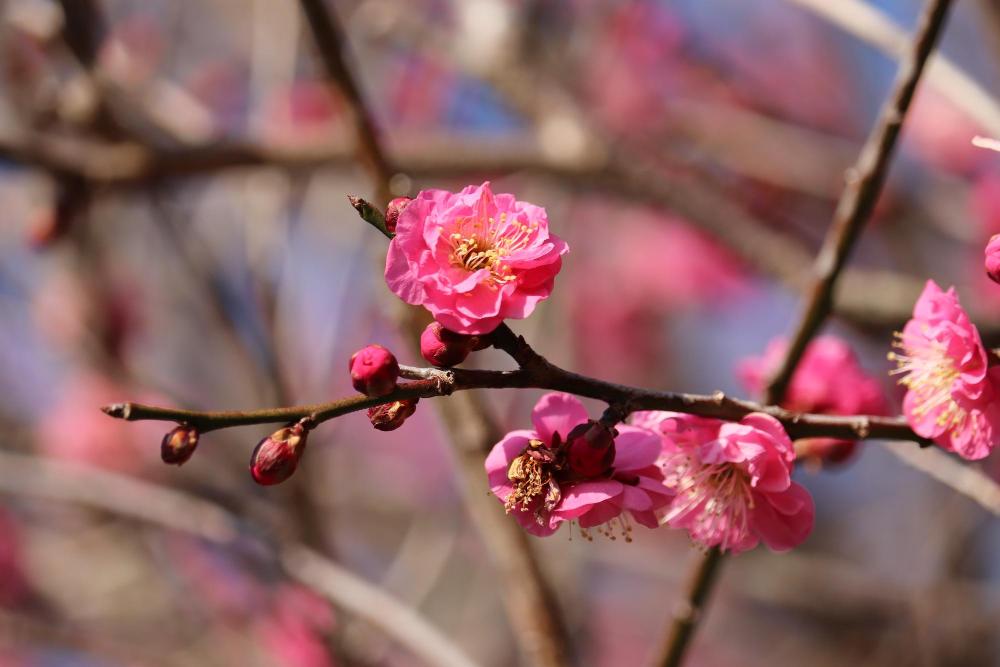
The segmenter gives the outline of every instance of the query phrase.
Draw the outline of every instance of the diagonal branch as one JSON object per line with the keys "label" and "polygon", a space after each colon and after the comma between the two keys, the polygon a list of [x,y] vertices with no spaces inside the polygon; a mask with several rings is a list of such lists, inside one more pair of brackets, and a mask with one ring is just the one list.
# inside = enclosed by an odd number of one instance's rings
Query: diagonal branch
{"label": "diagonal branch", "polygon": [[[521,650],[532,663],[545,667],[563,667],[569,652],[567,634],[555,600],[522,531],[504,518],[494,503],[482,493],[482,453],[500,437],[485,405],[469,393],[441,405],[440,410],[458,458],[459,480],[467,508],[500,573],[503,584],[500,593],[512,630]],[[360,153],[367,165],[375,182],[376,204],[384,208],[391,195],[391,178],[393,173],[377,135],[373,115],[364,103],[357,80],[345,60],[346,44],[343,31],[322,0],[300,0],[330,79],[338,84],[352,110]],[[408,318],[405,327],[413,343],[419,338],[421,325],[417,319]]]}
{"label": "diagonal branch", "polygon": [[782,399],[796,367],[808,343],[830,314],[834,286],[863,227],[869,218],[882,188],[899,134],[925,65],[943,29],[951,0],[933,0],[926,7],[909,51],[901,64],[890,98],[883,107],[878,120],[863,148],[856,164],[847,174],[847,184],[836,209],[833,222],[815,263],[815,276],[806,305],[801,315],[782,365],[774,374],[768,387],[767,403],[778,403]]}
{"label": "diagonal branch", "polygon": [[[814,265],[814,279],[807,301],[781,364],[771,378],[765,391],[765,403],[780,403],[808,344],[832,311],[834,288],[849,255],[874,207],[883,184],[900,131],[925,65],[944,27],[951,0],[929,0],[922,14],[915,36],[901,64],[890,97],[883,106],[876,124],[862,149],[855,167],[847,173],[847,184],[838,204],[833,221]],[[660,663],[665,667],[677,667],[682,664],[686,651],[702,617],[722,559],[721,550],[714,548],[708,551],[696,567],[686,603],[674,616]]]}
{"label": "diagonal branch", "polygon": [[110,416],[131,421],[152,420],[189,423],[204,432],[230,427],[267,423],[286,423],[309,417],[318,423],[375,406],[403,399],[440,397],[472,389],[534,388],[566,392],[621,406],[624,411],[655,410],[678,412],[734,421],[754,412],[769,414],[781,422],[791,438],[826,437],[853,439],[873,438],[907,440],[925,445],[930,443],[915,434],[904,419],[864,415],[847,416],[799,413],[778,406],[761,404],[729,397],[721,392],[710,395],[685,394],[645,389],[612,383],[563,370],[540,358],[528,368],[510,371],[455,369],[446,370],[401,366],[401,375],[414,381],[401,384],[390,394],[378,398],[359,395],[321,404],[243,411],[204,412],[158,407],[135,403],[119,403],[102,408]]}
{"label": "diagonal branch", "polygon": [[371,173],[376,186],[376,201],[383,206],[388,203],[391,194],[389,185],[393,172],[382,146],[371,109],[366,103],[359,85],[347,64],[346,41],[344,33],[335,16],[324,4],[323,0],[300,0],[300,5],[314,37],[314,41],[329,78],[337,84],[350,109],[358,142],[358,153]]}

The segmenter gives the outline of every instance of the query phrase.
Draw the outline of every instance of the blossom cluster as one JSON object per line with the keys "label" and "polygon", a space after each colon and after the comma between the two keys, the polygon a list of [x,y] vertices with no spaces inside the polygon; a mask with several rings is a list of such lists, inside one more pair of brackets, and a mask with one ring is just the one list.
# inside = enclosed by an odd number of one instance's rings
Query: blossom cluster
{"label": "blossom cluster", "polygon": [[[531,415],[532,428],[511,431],[495,444],[484,463],[489,487],[508,513],[533,536],[552,536],[564,523],[575,524],[589,540],[593,531],[630,541],[633,525],[681,529],[703,547],[741,553],[762,542],[775,552],[801,545],[814,527],[814,502],[804,487],[792,479],[796,463],[809,462],[813,467],[844,462],[855,452],[855,440],[810,438],[793,443],[779,420],[764,412],[751,412],[735,422],[671,412],[637,411],[622,422],[623,406],[613,406],[598,420],[591,419],[581,401],[566,393],[548,393],[539,400]],[[388,288],[407,303],[424,307],[433,319],[420,336],[420,354],[433,366],[447,368],[463,363],[471,353],[499,343],[496,332],[506,319],[527,317],[550,295],[569,245],[549,230],[545,209],[507,194],[494,194],[488,182],[455,193],[433,189],[392,201],[378,226],[391,237],[384,273]],[[952,288],[945,292],[930,280],[889,356],[905,389],[902,409],[915,434],[969,460],[989,455],[1000,436],[1000,373]],[[890,413],[879,382],[865,371],[850,346],[838,337],[821,336],[807,345],[779,404],[796,413],[879,416]],[[405,370],[387,348],[373,343],[350,356],[349,367],[353,387],[368,398],[368,417],[376,430],[399,429],[416,410],[417,398],[396,384]],[[249,465],[254,481],[266,485],[282,482],[295,472],[316,421],[311,414],[259,441]],[[747,389],[760,394],[787,354],[788,343],[774,339],[761,357],[743,360],[736,372]],[[198,430],[182,423],[162,440],[162,457],[167,463],[184,464],[198,445]],[[1000,239],[986,247],[986,269],[991,276],[1000,277]]]}

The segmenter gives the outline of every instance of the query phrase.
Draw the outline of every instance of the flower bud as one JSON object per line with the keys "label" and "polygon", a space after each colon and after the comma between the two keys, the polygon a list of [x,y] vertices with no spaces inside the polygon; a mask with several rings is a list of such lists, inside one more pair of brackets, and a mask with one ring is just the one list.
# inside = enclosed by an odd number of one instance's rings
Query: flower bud
{"label": "flower bud", "polygon": [[399,217],[403,211],[413,199],[406,197],[397,197],[389,202],[385,215],[385,222],[386,228],[389,232],[394,234],[395,232]]}
{"label": "flower bud", "polygon": [[991,237],[985,248],[985,267],[988,277],[995,282],[1000,283],[1000,233]]}
{"label": "flower bud", "polygon": [[368,416],[374,428],[381,431],[392,431],[402,426],[406,419],[414,414],[419,398],[403,399],[389,403],[376,406],[368,409]]}
{"label": "flower bud", "polygon": [[397,361],[390,351],[380,345],[371,344],[353,354],[350,359],[349,367],[354,388],[358,391],[372,397],[383,396],[390,393],[395,389],[399,371],[399,367]]}
{"label": "flower bud", "polygon": [[285,481],[293,474],[304,451],[307,439],[307,430],[299,423],[289,427],[282,428],[261,440],[253,451],[250,468],[253,479],[260,485],[272,485]]}
{"label": "flower bud", "polygon": [[185,424],[180,424],[164,436],[161,445],[161,457],[164,463],[180,465],[186,462],[193,455],[199,440],[199,432],[195,427]]}
{"label": "flower bud", "polygon": [[426,327],[421,336],[420,341],[421,354],[428,362],[437,367],[450,367],[458,364],[465,360],[478,342],[478,337],[460,334],[447,330],[439,322],[433,322]]}
{"label": "flower bud", "polygon": [[614,439],[617,434],[615,430],[599,422],[592,420],[574,427],[568,434],[565,447],[567,452],[567,462],[571,471],[580,477],[587,478],[597,477],[607,472],[614,463],[615,455],[615,448]]}

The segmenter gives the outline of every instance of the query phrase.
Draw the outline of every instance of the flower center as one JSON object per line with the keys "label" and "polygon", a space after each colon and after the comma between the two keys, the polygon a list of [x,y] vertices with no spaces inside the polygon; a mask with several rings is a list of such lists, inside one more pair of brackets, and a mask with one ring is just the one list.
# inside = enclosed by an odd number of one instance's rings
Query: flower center
{"label": "flower center", "polygon": [[456,221],[454,229],[448,238],[451,247],[450,260],[452,266],[472,272],[485,269],[491,272],[487,283],[495,287],[514,280],[515,276],[502,260],[512,253],[527,247],[531,239],[531,235],[538,227],[537,223],[527,224],[515,222],[508,223],[506,213],[501,213],[498,220],[492,217],[460,218]]}
{"label": "flower center", "polygon": [[719,548],[726,550],[742,541],[749,532],[749,513],[754,507],[749,476],[745,470],[731,463],[704,465],[684,451],[675,454],[664,463],[665,485],[676,492],[675,498],[666,514],[661,517],[661,525],[683,516],[693,516],[690,526],[692,535],[710,539],[720,535]]}
{"label": "flower center", "polygon": [[902,375],[898,382],[915,393],[914,414],[919,418],[937,411],[936,424],[948,428],[963,424],[969,414],[957,404],[952,395],[952,387],[961,374],[953,358],[948,355],[946,346],[942,342],[909,336],[896,332],[893,346],[903,353],[891,352],[887,355],[889,360],[897,363],[897,368],[889,372],[893,375]]}
{"label": "flower center", "polygon": [[509,464],[507,476],[513,487],[504,504],[507,514],[518,509],[531,510],[536,501],[544,496],[544,502],[535,509],[536,520],[542,524],[541,509],[552,510],[561,498],[561,490],[554,476],[557,466],[555,453],[544,445],[541,440],[531,439],[526,449]]}

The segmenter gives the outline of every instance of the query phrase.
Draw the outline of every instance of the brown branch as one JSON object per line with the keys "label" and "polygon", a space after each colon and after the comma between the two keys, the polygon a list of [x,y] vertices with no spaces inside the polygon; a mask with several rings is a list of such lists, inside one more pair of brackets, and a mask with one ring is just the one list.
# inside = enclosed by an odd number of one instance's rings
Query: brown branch
{"label": "brown branch", "polygon": [[847,185],[838,204],[831,227],[815,263],[815,277],[809,295],[809,300],[800,317],[784,360],[772,377],[767,390],[767,403],[778,403],[782,399],[796,367],[812,337],[824,323],[832,308],[834,286],[863,227],[869,218],[881,190],[900,131],[925,65],[944,27],[951,0],[932,0],[925,8],[908,54],[902,62],[891,95],[883,107],[878,120],[863,148],[856,164],[847,174]]}
{"label": "brown branch", "polygon": [[671,666],[681,664],[685,650],[705,610],[715,577],[721,564],[723,555],[719,547],[714,547],[699,556],[698,563],[693,571],[683,599],[679,606],[674,612],[671,622],[671,630],[661,651],[662,658],[658,661],[658,665]]}
{"label": "brown branch", "polygon": [[401,366],[401,376],[414,381],[401,384],[394,392],[382,397],[352,396],[327,403],[246,411],[205,412],[158,407],[135,403],[123,403],[106,406],[103,410],[112,417],[133,421],[152,420],[189,423],[204,432],[230,427],[269,423],[287,423],[311,416],[317,423],[374,406],[406,398],[427,398],[451,395],[456,392],[477,389],[537,388],[570,393],[620,406],[627,412],[642,410],[659,410],[683,413],[734,421],[754,412],[769,414],[782,423],[791,438],[819,437],[908,440],[926,445],[931,443],[914,433],[904,419],[864,415],[847,416],[800,413],[777,406],[728,397],[721,392],[710,395],[687,394],[652,390],[617,384],[566,371],[539,357],[526,368],[509,371],[422,368]]}
{"label": "brown branch", "polygon": [[[910,39],[906,31],[872,3],[861,0],[839,0],[835,3],[824,0],[784,0],[808,11],[866,42],[893,58],[903,57],[910,45]],[[937,90],[992,135],[1000,137],[1000,102],[991,92],[944,54],[938,53],[931,57],[925,82]]]}
{"label": "brown branch", "polygon": [[[902,61],[890,96],[884,105],[876,124],[862,149],[855,167],[847,173],[847,184],[836,209],[834,219],[814,264],[814,280],[804,309],[781,364],[766,385],[764,401],[773,404],[780,403],[808,344],[829,316],[833,306],[834,288],[848,257],[875,205],[883,184],[897,139],[925,65],[944,27],[951,0],[928,0],[909,51]],[[700,561],[695,571],[685,606],[673,617],[661,662],[662,667],[680,667],[699,623],[718,572],[723,554],[717,549],[710,549]]]}
{"label": "brown branch", "polygon": [[376,185],[376,202],[384,208],[391,196],[389,184],[394,173],[382,147],[371,109],[365,102],[359,85],[347,64],[347,46],[344,33],[334,13],[324,5],[323,0],[300,0],[300,5],[312,32],[315,44],[330,79],[336,82],[350,109],[356,135],[358,139],[358,153],[369,170]]}
{"label": "brown branch", "polygon": [[[501,596],[516,639],[522,651],[532,663],[546,667],[561,667],[566,663],[568,640],[556,603],[522,531],[504,518],[496,506],[482,491],[482,452],[496,441],[499,434],[484,404],[470,394],[442,404],[440,410],[459,460],[460,483],[466,506],[481,537],[486,543],[502,577]],[[360,87],[345,60],[346,41],[336,18],[320,0],[300,0],[329,76],[340,88],[351,108],[361,155],[375,179],[376,204],[384,208],[391,195],[392,169],[377,135],[373,115],[361,96]],[[422,325],[418,319],[406,318],[405,323],[412,345],[416,345]]]}

